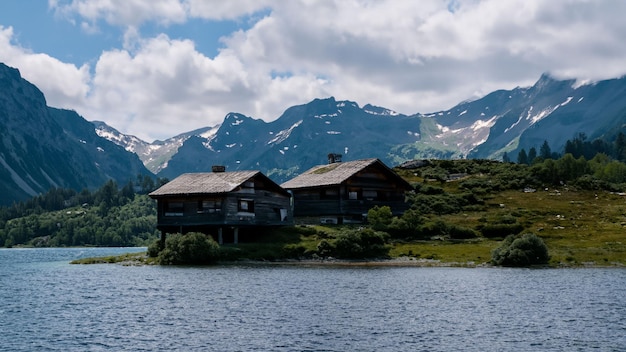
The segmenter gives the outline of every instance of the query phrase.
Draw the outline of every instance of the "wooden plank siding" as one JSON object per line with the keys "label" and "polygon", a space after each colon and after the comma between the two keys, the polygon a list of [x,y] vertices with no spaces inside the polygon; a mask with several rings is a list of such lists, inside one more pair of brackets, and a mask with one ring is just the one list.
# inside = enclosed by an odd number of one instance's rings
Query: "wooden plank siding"
{"label": "wooden plank siding", "polygon": [[[220,197],[211,196],[175,197],[164,199],[158,203],[158,224],[166,226],[233,225],[285,225],[292,215],[290,198],[262,190],[255,190],[254,194],[249,192],[241,193],[233,192]],[[218,201],[222,204],[219,208],[207,209],[202,208],[203,201]],[[183,212],[168,211],[168,203],[183,203]],[[242,201],[249,202],[253,207],[252,211],[242,210],[240,205]],[[287,217],[285,220],[281,219],[280,209],[285,209]]]}
{"label": "wooden plank siding", "polygon": [[240,171],[234,172],[184,174],[149,195],[157,201],[157,226],[162,233],[197,231],[207,233],[212,233],[219,229],[229,227],[233,228],[263,226],[278,226],[293,225],[293,214],[292,203],[290,194],[261,173],[257,171]]}
{"label": "wooden plank siding", "polygon": [[410,207],[405,201],[405,193],[413,190],[412,186],[405,181],[377,159],[366,159],[352,162],[338,163],[314,167],[293,180],[286,182],[282,186],[291,191],[294,197],[294,216],[299,217],[337,217],[337,221],[348,220],[357,220],[367,214],[368,210],[376,206],[389,206],[394,215],[400,215]]}

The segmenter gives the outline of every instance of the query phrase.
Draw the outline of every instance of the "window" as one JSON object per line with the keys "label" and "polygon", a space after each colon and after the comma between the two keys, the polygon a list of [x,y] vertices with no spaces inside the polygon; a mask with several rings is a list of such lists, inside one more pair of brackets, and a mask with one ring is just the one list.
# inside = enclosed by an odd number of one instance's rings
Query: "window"
{"label": "window", "polygon": [[339,197],[339,193],[338,189],[332,188],[328,189],[325,189],[321,190],[320,198],[323,199],[338,199]]}
{"label": "window", "polygon": [[203,200],[199,200],[198,203],[197,212],[200,213],[217,213],[221,212],[222,207],[222,203],[221,199],[207,199]]}
{"label": "window", "polygon": [[349,188],[348,191],[348,199],[351,200],[358,200],[362,199],[362,190],[358,188]]}
{"label": "window", "polygon": [[254,213],[254,201],[250,199],[240,199],[238,203],[238,211],[241,212],[245,212]]}
{"label": "window", "polygon": [[165,203],[165,216],[183,216],[184,212],[184,205],[182,201],[178,202],[169,202],[169,201]]}
{"label": "window", "polygon": [[364,190],[363,193],[363,198],[367,199],[368,200],[375,200],[378,198],[378,194],[377,191],[373,190]]}

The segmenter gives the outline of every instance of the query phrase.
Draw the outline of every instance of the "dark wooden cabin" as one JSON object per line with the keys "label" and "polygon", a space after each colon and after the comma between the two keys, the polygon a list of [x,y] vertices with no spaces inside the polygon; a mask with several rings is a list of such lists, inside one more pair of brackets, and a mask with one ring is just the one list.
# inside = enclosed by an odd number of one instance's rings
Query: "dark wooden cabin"
{"label": "dark wooden cabin", "polygon": [[362,222],[369,209],[375,206],[389,206],[395,215],[399,215],[409,208],[405,200],[405,193],[414,190],[410,184],[378,159],[368,159],[346,162],[337,162],[336,155],[329,157],[329,164],[316,166],[280,186],[291,192],[294,198],[294,217],[319,217],[321,222],[328,223]]}
{"label": "dark wooden cabin", "polygon": [[223,232],[231,230],[234,243],[238,242],[239,228],[263,226],[276,226],[293,225],[293,213],[290,194],[259,171],[241,171],[225,172],[219,168],[215,168],[213,173],[187,173],[176,178],[148,195],[157,201],[157,226],[164,240],[166,233],[185,233],[194,231],[214,235],[221,244],[223,240]]}

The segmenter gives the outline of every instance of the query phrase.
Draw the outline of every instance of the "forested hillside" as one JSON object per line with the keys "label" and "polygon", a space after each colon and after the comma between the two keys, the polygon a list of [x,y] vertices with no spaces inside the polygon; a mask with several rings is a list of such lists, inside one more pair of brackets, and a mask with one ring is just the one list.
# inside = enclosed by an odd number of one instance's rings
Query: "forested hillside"
{"label": "forested hillside", "polygon": [[[567,142],[565,156],[552,152],[546,142],[538,150],[520,151],[517,163],[486,160],[421,160],[396,167],[397,172],[415,186],[415,191],[406,197],[412,208],[402,216],[392,218],[382,213],[373,212],[374,217],[369,219],[371,227],[388,233],[392,241],[407,241],[437,238],[459,240],[501,238],[543,226],[537,225],[538,214],[555,212],[562,221],[558,208],[570,213],[572,204],[590,206],[601,194],[610,195],[611,200],[594,206],[585,212],[599,211],[604,214],[619,214],[588,219],[588,226],[594,227],[594,223],[626,223],[626,218],[617,207],[626,207],[626,203],[620,197],[626,190],[626,165],[623,161],[626,138],[621,133],[613,143],[607,143],[600,140],[588,141],[583,134]],[[157,239],[155,202],[145,194],[165,183],[166,179],[154,180],[147,176],[140,176],[134,181],[121,186],[110,180],[97,191],[84,190],[79,192],[68,189],[53,189],[37,197],[0,209],[0,246],[145,246]],[[507,203],[519,204],[515,209],[499,207]],[[540,208],[549,203],[550,209]],[[560,198],[566,192],[571,196]],[[588,217],[584,213],[577,218]]]}
{"label": "forested hillside", "polygon": [[156,224],[156,203],[146,195],[166,181],[162,179],[156,182],[148,176],[139,176],[135,182],[130,182],[120,188],[115,181],[109,181],[99,189],[93,192],[86,189],[80,192],[69,189],[52,189],[48,192],[24,202],[16,203],[9,207],[0,208],[0,246],[9,247],[20,245],[41,247],[80,246],[144,246],[157,237]]}

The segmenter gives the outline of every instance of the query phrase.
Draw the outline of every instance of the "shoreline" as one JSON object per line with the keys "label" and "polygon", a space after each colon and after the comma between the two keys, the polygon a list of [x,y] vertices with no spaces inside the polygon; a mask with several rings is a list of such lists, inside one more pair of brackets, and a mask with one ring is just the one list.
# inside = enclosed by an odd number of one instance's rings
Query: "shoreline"
{"label": "shoreline", "polygon": [[239,265],[262,266],[282,266],[325,267],[353,267],[357,268],[394,267],[438,268],[506,268],[547,269],[606,268],[613,268],[622,269],[626,267],[620,263],[614,263],[611,265],[599,265],[596,263],[591,263],[569,264],[561,263],[554,265],[541,265],[526,267],[506,267],[493,265],[487,262],[480,263],[470,262],[442,262],[438,260],[426,259],[407,259],[407,257],[402,257],[398,258],[373,260],[312,259],[300,260],[264,261],[260,260],[251,260],[231,261],[217,262],[215,266],[235,266]]}
{"label": "shoreline", "polygon": [[[494,265],[488,262],[478,262],[470,261],[466,262],[454,261],[446,262],[435,259],[418,258],[404,256],[399,257],[380,259],[348,259],[326,258],[295,259],[265,260],[257,260],[247,259],[219,261],[206,266],[290,266],[313,267],[350,267],[359,268],[392,267],[453,268],[514,268]],[[130,252],[117,255],[93,257],[87,257],[71,261],[70,264],[115,264],[127,266],[161,265],[148,256],[146,252]],[[520,268],[546,269],[589,268],[626,268],[624,264],[617,262],[599,264],[595,262],[565,263],[561,262],[544,265],[539,265]]]}
{"label": "shoreline", "polygon": [[461,262],[442,262],[438,260],[430,259],[415,259],[408,257],[397,257],[399,258],[381,259],[358,260],[336,259],[332,258],[322,259],[290,259],[271,261],[256,260],[218,261],[216,265],[230,266],[243,265],[291,266],[315,266],[330,267],[334,266],[341,267],[464,267],[468,268],[485,267],[495,267],[489,263]]}

